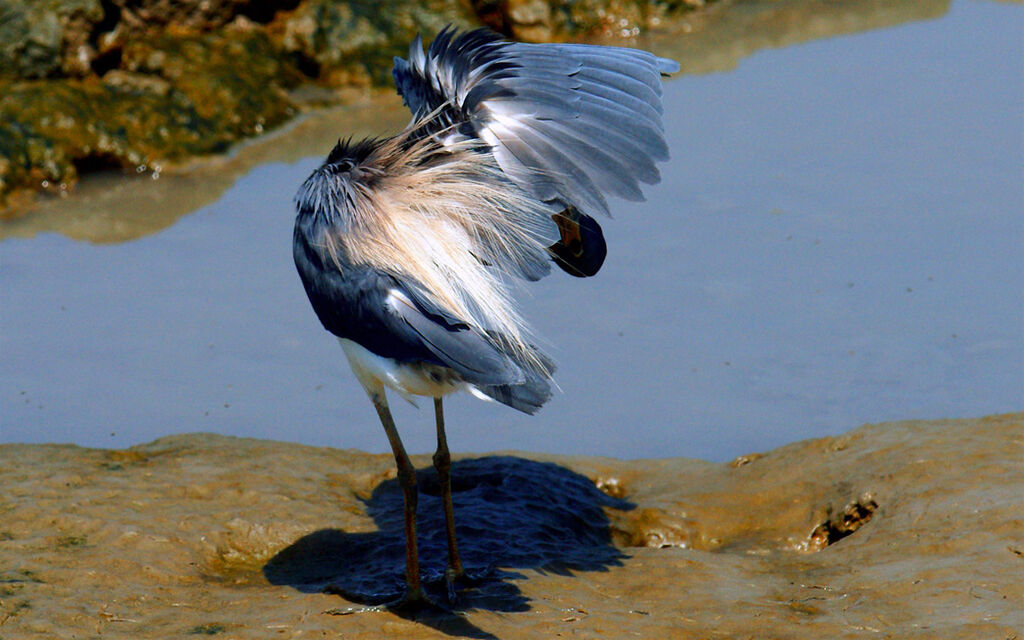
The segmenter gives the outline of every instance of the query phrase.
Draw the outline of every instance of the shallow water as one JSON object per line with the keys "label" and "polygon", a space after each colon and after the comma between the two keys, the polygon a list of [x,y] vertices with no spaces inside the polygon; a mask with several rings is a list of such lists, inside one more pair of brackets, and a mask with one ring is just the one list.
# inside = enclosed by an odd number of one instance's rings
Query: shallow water
{"label": "shallow water", "polygon": [[[689,60],[685,40],[665,46],[679,53],[684,70],[735,69],[680,77],[666,84],[666,124],[673,158],[644,204],[615,202],[615,219],[604,224],[611,251],[601,275],[587,282],[555,275],[522,291],[523,308],[557,362],[560,391],[535,418],[464,396],[447,402],[450,444],[458,451],[524,450],[631,457],[691,456],[720,460],[801,438],[835,433],[868,421],[981,415],[1024,407],[1024,93],[1021,51],[1024,9],[1006,3],[909,3],[930,19],[755,53],[716,64]],[[0,228],[0,406],[0,440],[120,447],[177,432],[208,431],[383,452],[388,448],[374,413],[332,338],[316,322],[291,263],[292,194],[337,135],[394,131],[407,117],[390,97],[360,113],[335,111],[332,132],[299,127],[304,156],[241,151],[215,179],[184,177],[94,183],[92,199],[74,196],[27,220]],[[396,418],[409,450],[423,452],[434,446],[429,402],[418,412],[396,399]],[[134,198],[165,214],[158,220],[143,216],[147,236],[112,244],[139,234],[113,215]],[[793,41],[782,38],[761,43],[769,48]]]}

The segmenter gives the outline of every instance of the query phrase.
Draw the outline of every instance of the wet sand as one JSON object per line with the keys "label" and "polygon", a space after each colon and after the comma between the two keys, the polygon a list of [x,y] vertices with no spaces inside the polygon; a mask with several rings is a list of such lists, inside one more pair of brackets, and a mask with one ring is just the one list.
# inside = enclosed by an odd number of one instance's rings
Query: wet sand
{"label": "wet sand", "polygon": [[[722,464],[685,459],[627,461],[520,454],[460,457],[456,467],[456,510],[467,563],[479,579],[478,587],[458,592],[457,614],[435,614],[409,620],[386,611],[360,611],[397,587],[401,563],[400,506],[391,456],[203,434],[171,436],[126,450],[88,449],[70,445],[0,445],[0,638],[162,638],[208,635],[224,638],[536,637],[629,638],[859,638],[1013,638],[1024,632],[1024,413],[973,419],[867,425],[838,437],[808,440]],[[424,470],[420,509],[426,575],[438,583],[443,544],[430,472]],[[418,468],[429,467],[429,456],[418,456]]]}

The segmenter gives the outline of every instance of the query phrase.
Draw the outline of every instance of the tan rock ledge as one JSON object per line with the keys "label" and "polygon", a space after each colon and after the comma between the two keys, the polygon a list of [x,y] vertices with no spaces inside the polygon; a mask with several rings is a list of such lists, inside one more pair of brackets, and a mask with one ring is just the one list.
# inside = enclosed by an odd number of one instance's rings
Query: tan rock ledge
{"label": "tan rock ledge", "polygon": [[[518,454],[461,457],[455,467],[456,513],[464,558],[478,581],[457,592],[454,612],[409,619],[364,607],[395,593],[402,581],[401,504],[390,456],[203,434],[172,436],[120,452],[65,445],[0,445],[0,638],[175,638],[203,635],[225,638],[423,638],[442,637],[557,638],[1014,638],[1024,630],[1024,413],[972,419],[866,425],[839,437],[804,441],[721,464],[683,459],[631,461]],[[420,456],[423,575],[443,600],[444,537],[427,456]]]}

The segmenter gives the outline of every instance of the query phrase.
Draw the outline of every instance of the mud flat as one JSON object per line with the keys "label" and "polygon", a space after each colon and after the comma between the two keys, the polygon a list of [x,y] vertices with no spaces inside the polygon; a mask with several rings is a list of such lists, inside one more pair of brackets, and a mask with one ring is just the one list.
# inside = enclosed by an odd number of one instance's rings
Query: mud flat
{"label": "mud flat", "polygon": [[[913,421],[864,426],[838,437],[803,441],[722,464],[686,459],[630,461],[517,454],[462,457],[456,466],[456,506],[464,557],[477,583],[457,592],[453,613],[424,614],[415,620],[365,608],[394,594],[401,581],[400,498],[390,456],[204,434],[172,436],[126,450],[87,449],[69,445],[3,445],[0,457],[0,638],[165,638],[209,635],[226,638],[536,637],[628,638],[1017,638],[1024,629],[1024,412],[969,420]],[[443,583],[443,533],[430,472],[420,472],[423,569],[437,599],[447,600]]]}

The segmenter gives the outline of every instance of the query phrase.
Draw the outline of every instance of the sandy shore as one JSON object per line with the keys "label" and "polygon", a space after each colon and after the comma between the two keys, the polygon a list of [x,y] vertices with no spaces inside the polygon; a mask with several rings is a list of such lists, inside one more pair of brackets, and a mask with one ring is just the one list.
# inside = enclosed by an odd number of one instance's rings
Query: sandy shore
{"label": "sandy shore", "polygon": [[[454,613],[407,618],[363,608],[394,593],[401,576],[400,502],[390,456],[202,434],[172,436],[126,450],[98,450],[66,445],[3,445],[0,455],[0,638],[171,638],[207,635],[223,638],[430,638],[435,637],[580,638],[1016,638],[1024,631],[1024,413],[967,420],[892,423],[860,427],[842,436],[801,442],[724,464],[684,459],[640,461],[513,454],[461,457],[456,467],[456,506],[464,557],[478,583],[457,593]],[[424,572],[441,600],[444,547],[435,488],[427,471],[420,474]]]}

